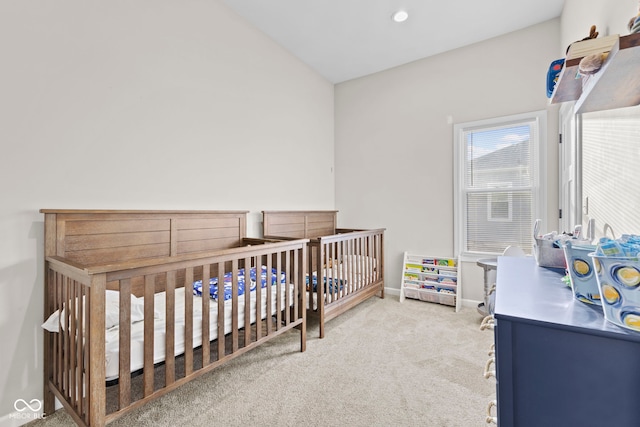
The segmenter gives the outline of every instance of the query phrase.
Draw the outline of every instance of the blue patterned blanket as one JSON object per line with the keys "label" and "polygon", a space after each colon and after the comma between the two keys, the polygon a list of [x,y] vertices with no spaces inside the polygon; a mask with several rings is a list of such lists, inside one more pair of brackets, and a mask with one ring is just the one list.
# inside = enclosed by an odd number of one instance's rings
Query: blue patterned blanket
{"label": "blue patterned blanket", "polygon": [[[224,301],[228,300],[232,298],[232,272],[227,272],[224,276]],[[245,273],[245,268],[238,269],[238,296],[243,295],[245,291],[246,284]],[[214,277],[209,279],[209,294],[212,299],[218,300],[218,277]],[[250,292],[255,291],[257,281],[256,268],[252,267],[250,270]],[[193,282],[193,289],[194,295],[202,296],[203,292],[203,280]],[[266,266],[262,266],[261,271],[261,287],[265,288],[267,284],[267,270]],[[272,267],[271,278],[271,285],[277,284],[277,270]],[[280,273],[280,283],[286,284],[286,277],[284,271]]]}
{"label": "blue patterned blanket", "polygon": [[[345,280],[337,279],[336,280],[338,288],[334,288],[334,278],[330,277],[328,278],[325,276],[323,281],[324,285],[324,292],[333,293],[338,290],[342,290],[344,285],[346,282]],[[309,275],[306,276],[306,286],[308,291],[313,290],[313,292],[317,292],[317,288],[318,284],[317,275],[315,272],[312,276],[312,286],[310,286],[309,279]]]}

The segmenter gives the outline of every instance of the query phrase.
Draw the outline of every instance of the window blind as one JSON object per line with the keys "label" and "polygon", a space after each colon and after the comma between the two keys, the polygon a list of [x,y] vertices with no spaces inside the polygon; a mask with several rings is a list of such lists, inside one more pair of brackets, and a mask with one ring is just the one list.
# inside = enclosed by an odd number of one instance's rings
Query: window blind
{"label": "window blind", "polygon": [[583,223],[594,217],[598,236],[604,234],[603,226],[608,223],[618,238],[623,233],[640,234],[640,183],[637,173],[640,163],[640,108],[632,108],[584,114],[582,121],[582,191],[585,207]]}
{"label": "window blind", "polygon": [[534,158],[532,141],[537,141],[536,127],[526,121],[499,126],[473,129],[464,131],[465,158],[464,163],[465,175],[464,184],[460,190],[464,192],[465,228],[465,252],[502,253],[507,246],[513,245],[521,247],[526,252],[531,252],[532,243],[533,205],[535,178]]}

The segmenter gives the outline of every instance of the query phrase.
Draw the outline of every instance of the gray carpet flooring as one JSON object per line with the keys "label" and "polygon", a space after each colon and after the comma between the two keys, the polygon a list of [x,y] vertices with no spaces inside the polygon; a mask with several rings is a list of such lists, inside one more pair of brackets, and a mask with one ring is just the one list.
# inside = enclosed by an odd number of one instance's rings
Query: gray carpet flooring
{"label": "gray carpet flooring", "polygon": [[[326,337],[319,340],[315,321],[309,321],[307,351],[299,353],[299,332],[291,331],[235,359],[223,366],[112,422],[110,426],[339,426],[399,426],[464,427],[485,426],[487,403],[495,398],[495,380],[482,377],[493,332],[478,329],[482,319],[475,309],[466,307],[456,314],[452,307],[413,300],[399,301],[395,295],[382,299],[374,297],[326,324]],[[28,427],[54,427],[74,425],[73,421],[62,409],[45,419],[33,421]]]}

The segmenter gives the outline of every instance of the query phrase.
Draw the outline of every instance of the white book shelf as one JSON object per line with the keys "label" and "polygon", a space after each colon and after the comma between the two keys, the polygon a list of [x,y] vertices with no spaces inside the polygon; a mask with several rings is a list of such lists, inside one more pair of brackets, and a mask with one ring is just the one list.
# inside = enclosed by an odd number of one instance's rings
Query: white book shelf
{"label": "white book shelf", "polygon": [[461,302],[460,297],[460,284],[457,258],[453,257],[430,256],[411,252],[404,252],[400,298],[401,303],[407,298],[453,306],[456,312],[460,309]]}

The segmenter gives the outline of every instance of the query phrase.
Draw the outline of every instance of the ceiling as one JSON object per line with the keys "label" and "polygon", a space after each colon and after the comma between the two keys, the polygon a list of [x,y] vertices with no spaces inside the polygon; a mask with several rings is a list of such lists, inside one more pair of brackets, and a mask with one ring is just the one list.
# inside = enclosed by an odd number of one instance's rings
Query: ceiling
{"label": "ceiling", "polygon": [[[236,12],[331,82],[338,83],[380,71],[521,29],[560,16],[564,5],[564,0],[444,0],[223,0]],[[391,15],[401,8],[409,13],[408,19],[402,23],[392,22]]]}

